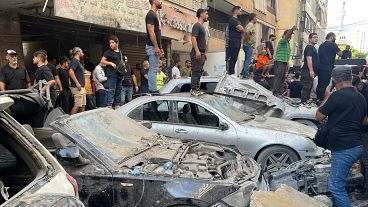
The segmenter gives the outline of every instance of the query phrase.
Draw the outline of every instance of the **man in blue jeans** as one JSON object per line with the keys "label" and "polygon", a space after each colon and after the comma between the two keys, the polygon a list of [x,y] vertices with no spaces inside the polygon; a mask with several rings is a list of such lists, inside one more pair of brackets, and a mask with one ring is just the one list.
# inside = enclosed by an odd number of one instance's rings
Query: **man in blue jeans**
{"label": "man in blue jeans", "polygon": [[149,0],[151,8],[147,14],[145,19],[146,25],[147,39],[146,48],[146,52],[149,58],[149,62],[150,66],[148,72],[148,85],[150,93],[157,93],[156,80],[156,76],[158,68],[159,58],[163,56],[164,52],[162,48],[161,34],[161,30],[160,21],[157,15],[157,11],[162,8],[162,4],[160,0]]}
{"label": "man in blue jeans", "polygon": [[134,89],[138,94],[138,86],[136,78],[134,73],[130,66],[128,64],[128,59],[125,55],[123,58],[126,66],[127,73],[124,75],[122,83],[121,103],[122,105],[131,101],[133,97],[133,87],[134,85]]}
{"label": "man in blue jeans", "polygon": [[104,52],[103,56],[100,62],[105,65],[106,65],[106,68],[105,68],[108,85],[109,90],[108,91],[108,95],[107,106],[109,107],[113,107],[118,108],[121,104],[122,76],[117,72],[117,68],[120,63],[122,63],[123,52],[119,47],[119,40],[117,36],[111,35],[109,38],[109,43],[110,49]]}
{"label": "man in blue jeans", "polygon": [[[352,85],[352,77],[351,68],[346,66],[340,66],[332,70],[332,79],[335,84],[336,91],[332,93],[332,85],[328,86],[326,90],[324,99],[316,114],[316,120],[321,121],[328,117],[327,125],[330,129],[328,137],[327,147],[332,153],[332,158],[331,169],[329,179],[329,189],[333,198],[333,207],[349,207],[351,206],[348,195],[345,189],[347,179],[349,171],[352,166],[360,157],[363,151],[362,140],[362,132],[363,122],[366,122],[367,114],[367,104],[363,95],[358,92]],[[331,122],[336,124],[329,126]]]}
{"label": "man in blue jeans", "polygon": [[244,65],[242,73],[242,77],[244,78],[248,78],[249,74],[249,66],[251,62],[253,54],[253,51],[255,47],[256,41],[256,30],[255,25],[257,21],[256,16],[256,14],[252,13],[249,16],[249,22],[246,27],[245,29],[245,33],[243,36],[243,49],[245,54]]}

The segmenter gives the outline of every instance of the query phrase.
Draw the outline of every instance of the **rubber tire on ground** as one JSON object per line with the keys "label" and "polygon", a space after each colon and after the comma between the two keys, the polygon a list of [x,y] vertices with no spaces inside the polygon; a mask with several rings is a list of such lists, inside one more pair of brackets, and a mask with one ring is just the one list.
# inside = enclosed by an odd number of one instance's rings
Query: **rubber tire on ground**
{"label": "rubber tire on ground", "polygon": [[318,128],[317,124],[312,121],[304,119],[296,119],[292,121],[295,121],[302,124],[309,126],[317,130]]}
{"label": "rubber tire on ground", "polygon": [[300,160],[299,156],[291,149],[285,146],[280,146],[276,145],[278,146],[271,146],[264,149],[260,152],[257,158],[257,161],[261,166],[264,171],[266,171],[266,168],[265,163],[269,156],[276,153],[287,153],[292,161],[290,164]]}

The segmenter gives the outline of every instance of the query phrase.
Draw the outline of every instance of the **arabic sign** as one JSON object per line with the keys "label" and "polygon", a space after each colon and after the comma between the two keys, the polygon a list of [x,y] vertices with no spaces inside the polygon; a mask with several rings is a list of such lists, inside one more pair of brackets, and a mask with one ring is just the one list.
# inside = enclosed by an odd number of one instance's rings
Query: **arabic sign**
{"label": "arabic sign", "polygon": [[[125,30],[128,30],[137,32],[146,33],[145,22],[145,17],[150,8],[149,1],[147,0],[82,0],[78,1],[72,0],[54,0],[55,16],[61,17],[94,24]],[[186,33],[190,33],[193,25],[197,20],[194,14],[188,14],[167,5],[163,5],[162,9],[159,13],[161,24],[162,36],[180,40],[183,38]]]}
{"label": "arabic sign", "polygon": [[162,34],[163,36],[179,40],[182,40],[183,38],[186,33],[191,33],[192,28],[195,22],[197,22],[197,19],[194,14],[195,13],[191,14],[185,13],[172,7],[165,5],[163,5],[162,9],[160,12],[160,16],[162,28]]}
{"label": "arabic sign", "polygon": [[55,16],[61,17],[94,24],[126,30],[129,30],[139,32],[146,32],[145,25],[145,17],[150,7],[148,0],[81,0],[77,1],[73,0],[54,0],[54,10]]}

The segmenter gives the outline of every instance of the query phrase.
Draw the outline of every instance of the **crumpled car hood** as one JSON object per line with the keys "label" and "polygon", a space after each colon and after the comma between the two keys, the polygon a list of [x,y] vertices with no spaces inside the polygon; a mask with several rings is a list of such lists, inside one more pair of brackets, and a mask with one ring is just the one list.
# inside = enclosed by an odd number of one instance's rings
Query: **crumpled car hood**
{"label": "crumpled car hood", "polygon": [[257,101],[265,103],[268,106],[272,106],[279,109],[283,111],[285,110],[285,104],[282,99],[276,97],[268,90],[254,81],[252,80],[242,80],[236,77],[237,76],[224,75],[216,86],[215,93],[227,96]]}
{"label": "crumpled car hood", "polygon": [[253,120],[240,124],[243,126],[249,126],[266,129],[274,130],[283,132],[290,133],[306,137],[313,138],[316,133],[316,130],[311,127],[292,121],[285,120],[277,118],[260,116],[256,116]]}

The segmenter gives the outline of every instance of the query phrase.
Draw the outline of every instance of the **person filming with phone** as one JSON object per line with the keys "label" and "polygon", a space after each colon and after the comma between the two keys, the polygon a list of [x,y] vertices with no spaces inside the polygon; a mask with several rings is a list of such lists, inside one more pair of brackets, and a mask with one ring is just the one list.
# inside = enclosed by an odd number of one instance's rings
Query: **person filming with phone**
{"label": "person filming with phone", "polygon": [[[324,99],[316,113],[316,121],[323,121],[328,117],[327,123],[328,133],[326,137],[327,141],[327,149],[331,150],[332,154],[331,170],[329,177],[329,188],[333,198],[333,206],[350,206],[349,198],[345,188],[349,171],[352,166],[360,157],[363,151],[362,138],[362,133],[363,123],[366,122],[367,116],[367,104],[364,96],[355,89],[352,84],[352,75],[351,68],[347,66],[338,66],[332,70],[332,84],[326,87]],[[337,91],[332,91],[334,87]]]}

